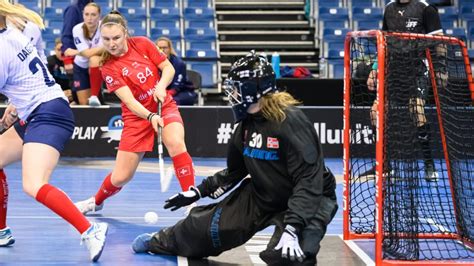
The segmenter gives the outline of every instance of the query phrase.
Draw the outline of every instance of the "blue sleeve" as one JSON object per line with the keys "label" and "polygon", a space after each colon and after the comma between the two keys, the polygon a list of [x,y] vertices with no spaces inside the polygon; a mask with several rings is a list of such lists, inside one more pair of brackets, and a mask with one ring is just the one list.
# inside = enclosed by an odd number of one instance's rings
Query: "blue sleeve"
{"label": "blue sleeve", "polygon": [[184,90],[186,87],[186,83],[187,79],[186,74],[186,68],[185,64],[182,60],[175,56],[171,56],[170,60],[172,64],[175,69],[175,74],[172,83],[167,87],[170,89],[174,89],[178,92]]}
{"label": "blue sleeve", "polygon": [[68,48],[76,49],[76,47],[74,43],[74,40],[72,31],[74,26],[82,22],[82,17],[81,13],[77,7],[72,5],[65,9],[63,16],[63,26],[61,35],[62,47],[61,49],[63,53]]}

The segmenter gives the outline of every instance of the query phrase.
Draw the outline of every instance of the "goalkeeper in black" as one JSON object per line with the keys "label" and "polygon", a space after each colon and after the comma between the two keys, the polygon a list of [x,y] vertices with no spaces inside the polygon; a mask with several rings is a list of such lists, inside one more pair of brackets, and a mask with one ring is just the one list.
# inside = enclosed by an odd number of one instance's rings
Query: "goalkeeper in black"
{"label": "goalkeeper in black", "polygon": [[[431,84],[430,78],[428,74],[428,70],[426,56],[415,53],[413,63],[406,72],[407,74],[400,78],[405,84],[409,82],[411,96],[409,102],[409,107],[416,125],[418,136],[418,144],[420,145],[424,159],[424,164],[425,180],[434,182],[438,180],[438,174],[436,171],[430,145],[430,128],[426,118],[424,108],[425,104]],[[435,6],[429,5],[426,1],[418,0],[397,0],[389,2],[385,7],[382,31],[427,34],[443,35],[439,14]],[[376,61],[373,65],[367,81],[368,90],[376,90],[376,82],[378,65]],[[388,72],[390,67],[399,67],[405,64],[403,57],[397,56],[396,52],[388,52],[391,59],[391,65],[387,66]],[[441,57],[445,57],[445,48],[438,46],[436,50],[438,57],[433,61],[434,65],[440,62]],[[374,101],[371,111],[371,115],[372,125],[377,125],[375,120],[378,101]],[[375,167],[360,175],[371,175],[375,173]],[[439,64],[434,69],[443,69]],[[386,171],[390,170],[388,167]]]}
{"label": "goalkeeper in black", "polygon": [[326,232],[327,227],[338,209],[335,192],[336,183],[333,174],[325,167],[320,143],[313,125],[299,109],[293,106],[298,103],[289,93],[277,91],[274,71],[264,56],[252,53],[234,63],[223,85],[231,103],[235,118],[238,123],[228,148],[227,168],[207,178],[197,187],[175,195],[167,200],[165,207],[174,210],[192,203],[203,197],[217,198],[239,184],[231,193],[220,202],[193,208],[188,216],[173,226],[163,229],[156,233],[139,235],[134,241],[133,248],[136,253],[145,252],[167,255],[176,255],[195,258],[214,256],[246,243],[254,234],[270,225],[275,225],[275,231],[266,249],[259,254],[262,260],[271,265],[315,265],[320,243]]}

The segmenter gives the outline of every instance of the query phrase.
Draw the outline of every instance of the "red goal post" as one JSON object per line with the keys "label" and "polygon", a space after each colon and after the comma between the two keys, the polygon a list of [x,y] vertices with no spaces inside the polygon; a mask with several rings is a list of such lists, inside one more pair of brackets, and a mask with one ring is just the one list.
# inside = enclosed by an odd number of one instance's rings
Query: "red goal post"
{"label": "red goal post", "polygon": [[[466,46],[460,39],[445,36],[401,33],[391,33],[374,31],[355,31],[348,33],[345,40],[344,131],[343,235],[345,240],[366,239],[375,239],[375,259],[377,265],[433,265],[438,264],[447,265],[474,264],[474,224],[474,138],[469,135],[474,135],[474,85]],[[435,182],[428,182],[422,158],[428,153],[433,156],[439,179]],[[416,131],[425,125],[429,125],[429,151],[420,146]],[[367,89],[368,74],[376,61],[378,65],[375,92]],[[362,175],[369,171],[375,166],[375,175]],[[378,103],[372,111],[373,100]],[[427,98],[418,95],[421,90]],[[420,85],[423,80],[426,84]]]}

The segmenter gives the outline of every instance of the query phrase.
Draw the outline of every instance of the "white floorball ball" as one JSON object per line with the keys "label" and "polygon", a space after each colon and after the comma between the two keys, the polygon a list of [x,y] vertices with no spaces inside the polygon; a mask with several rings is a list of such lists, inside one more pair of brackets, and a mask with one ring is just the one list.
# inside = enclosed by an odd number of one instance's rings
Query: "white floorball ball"
{"label": "white floorball ball", "polygon": [[148,212],[144,215],[144,219],[147,224],[156,224],[158,221],[158,214],[155,212]]}

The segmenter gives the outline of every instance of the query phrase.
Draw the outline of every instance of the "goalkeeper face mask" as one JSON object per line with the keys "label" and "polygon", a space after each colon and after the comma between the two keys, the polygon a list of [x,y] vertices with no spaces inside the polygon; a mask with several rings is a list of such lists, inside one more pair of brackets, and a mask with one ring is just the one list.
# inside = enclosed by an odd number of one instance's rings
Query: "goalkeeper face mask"
{"label": "goalkeeper face mask", "polygon": [[233,64],[226,78],[223,83],[223,88],[228,98],[233,110],[235,121],[239,122],[247,116],[247,111],[250,105],[258,102],[259,99],[264,95],[277,91],[276,85],[275,74],[271,65],[264,55],[258,55],[253,51],[246,56],[240,59]]}

